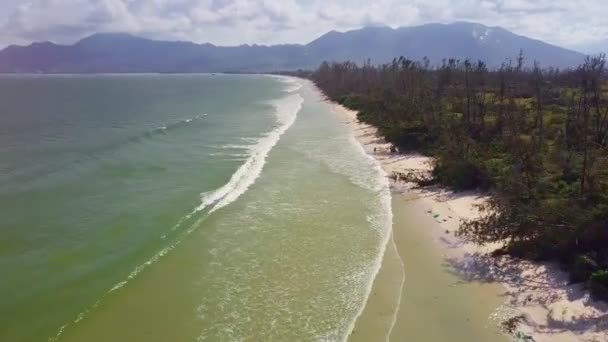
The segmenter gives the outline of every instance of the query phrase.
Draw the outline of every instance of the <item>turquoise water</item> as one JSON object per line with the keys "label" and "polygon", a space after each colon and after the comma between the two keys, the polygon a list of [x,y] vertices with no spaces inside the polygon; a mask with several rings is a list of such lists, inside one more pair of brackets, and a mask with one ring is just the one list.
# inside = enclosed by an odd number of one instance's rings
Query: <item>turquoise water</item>
{"label": "turquoise water", "polygon": [[0,341],[105,341],[344,340],[363,306],[383,251],[391,221],[389,188],[375,162],[366,156],[328,106],[307,82],[263,76],[199,75],[139,75],[59,76],[1,76],[0,86],[0,204],[3,209],[0,230],[0,296]]}

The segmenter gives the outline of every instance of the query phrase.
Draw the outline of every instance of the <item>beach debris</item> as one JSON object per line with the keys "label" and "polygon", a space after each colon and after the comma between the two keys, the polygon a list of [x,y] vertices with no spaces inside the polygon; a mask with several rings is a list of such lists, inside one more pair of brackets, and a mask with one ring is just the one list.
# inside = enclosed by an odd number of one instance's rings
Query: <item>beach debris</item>
{"label": "beach debris", "polygon": [[516,342],[535,342],[535,341],[532,336],[526,334],[522,332],[517,332],[513,336]]}
{"label": "beach debris", "polygon": [[395,182],[414,183],[420,187],[430,186],[434,184],[434,180],[431,173],[425,170],[411,169],[407,169],[403,171],[405,172],[393,171],[389,178]]}
{"label": "beach debris", "polygon": [[525,320],[525,316],[511,306],[505,304],[497,309],[490,315],[489,319],[497,324],[498,327],[503,331],[513,337],[514,341],[519,342],[534,342],[534,339],[530,336],[518,330],[520,324]]}
{"label": "beach debris", "polygon": [[[505,331],[511,334],[517,333],[516,332],[517,328],[521,322],[522,320],[523,322],[524,316],[522,315],[517,315],[515,316],[509,317],[504,320],[501,324],[501,328]],[[518,335],[519,331],[516,335]]]}
{"label": "beach debris", "polygon": [[439,214],[435,214],[434,213],[433,218],[437,218],[441,215]]}

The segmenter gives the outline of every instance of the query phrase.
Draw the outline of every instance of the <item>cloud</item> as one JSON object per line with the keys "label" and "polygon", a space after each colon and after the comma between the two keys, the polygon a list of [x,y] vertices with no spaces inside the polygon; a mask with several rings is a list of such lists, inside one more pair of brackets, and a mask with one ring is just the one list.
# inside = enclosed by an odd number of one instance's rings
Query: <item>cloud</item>
{"label": "cloud", "polygon": [[604,17],[608,10],[608,0],[580,0],[575,2],[562,0],[362,0],[28,0],[24,1],[0,0],[0,45],[46,40],[64,43],[72,42],[94,32],[128,32],[152,38],[189,40],[227,45],[246,43],[264,43],[269,44],[291,42],[305,43],[332,29],[345,30],[371,25],[405,26],[434,22],[473,21],[489,25],[501,26],[517,33],[561,45],[574,46],[593,43],[608,38],[608,22]]}

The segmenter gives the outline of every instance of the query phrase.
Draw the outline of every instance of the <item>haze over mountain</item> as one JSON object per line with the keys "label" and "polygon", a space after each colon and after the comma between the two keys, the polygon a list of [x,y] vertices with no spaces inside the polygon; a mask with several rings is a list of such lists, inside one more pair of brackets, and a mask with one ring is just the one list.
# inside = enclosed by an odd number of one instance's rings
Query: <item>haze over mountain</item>
{"label": "haze over mountain", "polygon": [[608,53],[608,39],[605,39],[600,41],[593,43],[580,44],[573,46],[574,49],[581,52],[591,54]]}
{"label": "haze over mountain", "polygon": [[544,66],[569,67],[579,64],[584,58],[583,54],[512,33],[500,27],[490,27],[473,23],[460,22],[451,24],[431,24],[393,29],[388,27],[370,27],[343,33],[332,31],[305,45],[296,44],[267,46],[249,45],[227,47],[179,41],[158,41],[141,38],[126,34],[108,33],[96,34],[83,39],[72,45],[59,45],[48,42],[36,43],[26,46],[9,46],[0,52],[0,72],[29,73],[33,72],[58,73],[151,72],[260,72],[315,68],[323,61],[338,61],[351,60],[359,63],[369,59],[374,63],[387,62],[396,57],[402,56],[417,60],[427,57],[434,63],[438,63],[444,58],[470,58],[476,60],[481,59],[491,66],[497,66],[509,59],[514,59],[521,48],[528,61],[537,60]]}

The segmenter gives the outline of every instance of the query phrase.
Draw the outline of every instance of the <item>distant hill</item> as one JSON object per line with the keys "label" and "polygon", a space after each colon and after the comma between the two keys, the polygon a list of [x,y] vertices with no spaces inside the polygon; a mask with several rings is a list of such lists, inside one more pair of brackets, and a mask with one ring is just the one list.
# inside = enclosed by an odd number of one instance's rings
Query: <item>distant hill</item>
{"label": "distant hill", "polygon": [[514,59],[521,48],[528,61],[537,60],[545,66],[569,67],[579,64],[584,58],[583,54],[515,34],[499,27],[489,27],[478,24],[461,22],[450,24],[431,24],[393,29],[386,27],[371,27],[342,33],[334,31],[328,33],[306,45],[295,44],[270,46],[246,45],[227,47],[180,41],[160,41],[141,38],[127,34],[106,33],[92,35],[72,45],[59,45],[48,42],[36,43],[26,46],[9,46],[0,52],[0,72],[19,73],[41,72],[46,73],[164,72],[260,72],[314,68],[324,60],[333,61],[351,60],[359,63],[371,58],[372,63],[387,62],[396,57],[402,56],[417,60],[427,57],[434,63],[438,63],[444,58],[467,58],[484,60],[489,66],[497,66],[508,59]]}

